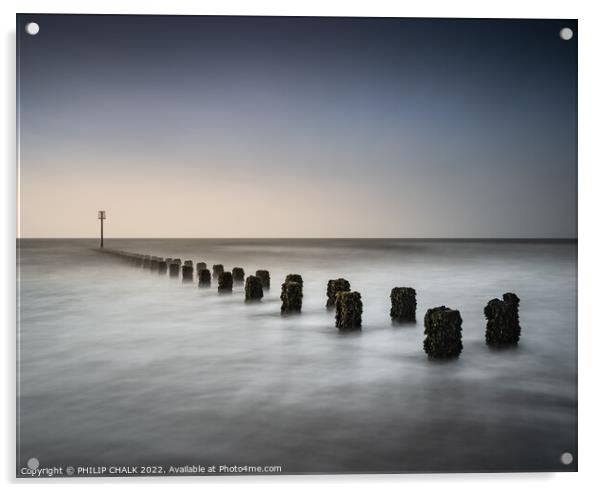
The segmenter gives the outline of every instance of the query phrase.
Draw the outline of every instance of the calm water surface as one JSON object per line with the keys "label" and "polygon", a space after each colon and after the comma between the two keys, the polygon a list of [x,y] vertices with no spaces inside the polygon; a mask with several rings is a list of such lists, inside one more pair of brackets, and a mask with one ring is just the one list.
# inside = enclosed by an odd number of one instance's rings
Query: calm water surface
{"label": "calm water surface", "polygon": [[[216,286],[205,289],[135,267],[95,251],[93,240],[20,240],[20,285],[18,449],[20,468],[33,456],[43,465],[280,465],[284,473],[548,470],[576,470],[577,452],[576,243],[412,241],[384,240],[106,240],[107,247],[149,254],[244,267],[246,274],[265,268],[272,273],[272,288],[259,304],[244,304],[240,285],[232,295],[217,295]],[[424,310],[444,304],[462,312],[464,349],[459,359],[447,362],[431,362],[422,351]],[[492,350],[485,345],[483,308],[487,301],[508,291],[519,294],[522,336],[518,349]],[[334,327],[334,313],[324,310],[327,279],[345,276],[364,299],[363,331],[341,336]],[[389,292],[393,286],[414,286],[418,296],[418,323],[394,327],[389,320]],[[301,273],[304,279],[303,314],[291,317],[280,317],[279,285],[287,273]],[[571,466],[561,465],[560,454],[570,451],[576,458]]]}

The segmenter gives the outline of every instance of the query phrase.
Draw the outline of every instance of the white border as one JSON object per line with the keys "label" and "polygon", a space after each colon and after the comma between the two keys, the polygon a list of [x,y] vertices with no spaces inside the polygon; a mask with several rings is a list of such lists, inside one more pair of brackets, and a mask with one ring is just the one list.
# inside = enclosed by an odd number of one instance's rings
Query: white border
{"label": "white border", "polygon": [[[0,247],[4,264],[0,298],[5,315],[2,363],[5,387],[1,409],[5,431],[0,453],[3,481],[14,487],[15,453],[15,263],[16,202],[15,87],[15,12],[72,13],[277,15],[440,17],[575,18],[579,20],[579,364],[579,472],[559,474],[387,475],[252,477],[208,477],[173,479],[86,479],[83,483],[96,487],[166,487],[178,483],[195,489],[220,486],[231,488],[242,486],[252,489],[325,487],[349,491],[374,486],[385,489],[416,488],[430,490],[495,491],[520,490],[545,487],[547,491],[564,491],[568,488],[587,490],[599,486],[597,470],[600,453],[602,411],[600,389],[602,334],[596,302],[599,295],[602,275],[600,264],[601,239],[600,192],[602,157],[599,145],[602,77],[601,8],[593,1],[546,1],[510,0],[493,2],[459,0],[449,1],[323,1],[310,0],[290,2],[261,0],[209,2],[177,0],[166,1],[148,0],[144,1],[116,0],[92,1],[6,1],[1,2],[3,46],[1,72],[3,117],[0,121],[4,165],[2,169],[2,239]],[[19,480],[19,484],[27,489],[43,482]],[[44,483],[61,487],[66,484],[56,479]],[[82,481],[69,480],[73,485]]]}

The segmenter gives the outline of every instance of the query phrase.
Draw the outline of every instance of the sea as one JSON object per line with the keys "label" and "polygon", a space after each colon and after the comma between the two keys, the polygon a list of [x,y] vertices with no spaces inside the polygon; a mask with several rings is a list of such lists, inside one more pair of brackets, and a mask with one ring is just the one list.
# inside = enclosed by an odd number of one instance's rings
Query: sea
{"label": "sea", "polygon": [[[244,286],[235,284],[232,294],[218,294],[215,281],[209,289],[142,268],[100,251],[95,239],[22,239],[17,242],[18,301],[17,352],[17,473],[36,467],[68,467],[108,474],[110,467],[146,467],[147,473],[169,474],[170,467],[208,473],[279,473],[286,474],[571,471],[577,470],[577,241],[530,240],[283,239],[108,239],[105,248],[214,264],[244,268],[247,275],[266,268],[271,274],[271,286],[260,303],[244,303]],[[443,305],[461,311],[463,350],[459,358],[444,361],[429,359],[423,349],[425,311]],[[522,334],[517,347],[496,350],[485,344],[484,305],[508,291],[519,295]],[[335,328],[334,312],[325,308],[327,281],[343,277],[363,298],[362,330],[342,333]],[[417,293],[417,323],[393,324],[389,312],[392,287],[413,287]],[[303,312],[293,316],[281,316],[280,286],[289,272],[303,275]]]}

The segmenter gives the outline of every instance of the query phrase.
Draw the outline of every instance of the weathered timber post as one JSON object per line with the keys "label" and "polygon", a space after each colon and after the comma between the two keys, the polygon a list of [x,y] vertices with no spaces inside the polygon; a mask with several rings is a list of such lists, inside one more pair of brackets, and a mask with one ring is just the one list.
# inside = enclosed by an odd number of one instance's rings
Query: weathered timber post
{"label": "weathered timber post", "polygon": [[222,272],[218,278],[218,293],[231,293],[233,286],[233,280],[231,272]]}
{"label": "weathered timber post", "polygon": [[241,267],[234,267],[232,270],[233,281],[237,283],[241,283],[244,282],[245,277],[245,273],[243,268]]}
{"label": "weathered timber post", "polygon": [[493,346],[514,345],[518,344],[521,333],[518,310],[520,299],[513,293],[505,293],[502,300],[496,298],[489,301],[484,309],[484,313],[487,320],[486,329],[486,343]]}
{"label": "weathered timber post", "polygon": [[182,266],[182,278],[183,282],[192,282],[193,278],[193,269],[192,265],[186,265],[186,264]]}
{"label": "weathered timber post", "polygon": [[335,307],[336,296],[337,292],[350,292],[350,283],[346,279],[340,278],[333,280],[329,280],[327,286],[327,301],[326,306],[328,310]]}
{"label": "weathered timber post", "polygon": [[341,331],[361,330],[363,306],[360,293],[356,292],[342,291],[338,291],[335,296],[335,310],[336,308],[335,323],[336,327]]}
{"label": "weathered timber post", "polygon": [[289,281],[299,283],[303,288],[303,280],[301,275],[299,274],[288,274],[285,279],[285,283]]}
{"label": "weathered timber post", "polygon": [[447,358],[459,356],[462,350],[462,319],[459,311],[450,309],[445,306],[441,306],[427,310],[424,320],[425,332],[425,338],[423,343],[423,347],[428,356],[434,358]]}
{"label": "weathered timber post", "polygon": [[298,282],[287,280],[282,285],[282,290],[280,298],[282,302],[281,311],[282,314],[286,314],[300,312],[302,307],[303,289],[302,284]]}
{"label": "weathered timber post", "polygon": [[257,269],[255,277],[256,276],[261,279],[263,289],[270,289],[270,276],[269,271],[265,270],[258,270]]}
{"label": "weathered timber post", "polygon": [[179,277],[180,271],[180,264],[178,263],[173,262],[169,264],[169,276],[172,277]]}
{"label": "weathered timber post", "polygon": [[260,278],[256,276],[251,275],[246,278],[245,285],[245,301],[257,301],[263,298],[263,288],[262,283]]}
{"label": "weathered timber post", "polygon": [[224,266],[221,264],[214,264],[213,267],[213,278],[215,279],[219,279],[219,277],[224,271]]}
{"label": "weathered timber post", "polygon": [[211,284],[211,273],[208,269],[204,268],[204,269],[199,270],[198,277],[199,277],[199,281],[198,283],[199,287],[209,287]]}
{"label": "weathered timber post", "polygon": [[410,287],[396,287],[392,289],[390,296],[391,300],[391,306],[390,315],[393,321],[400,322],[416,322],[416,290]]}

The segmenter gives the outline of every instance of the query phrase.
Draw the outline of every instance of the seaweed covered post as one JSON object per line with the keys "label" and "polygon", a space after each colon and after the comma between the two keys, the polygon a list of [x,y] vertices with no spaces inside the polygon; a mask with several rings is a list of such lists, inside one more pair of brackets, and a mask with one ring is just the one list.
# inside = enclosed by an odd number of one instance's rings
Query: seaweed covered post
{"label": "seaweed covered post", "polygon": [[197,275],[201,276],[200,275],[200,272],[205,269],[207,269],[207,266],[205,262],[198,262],[196,265]]}
{"label": "seaweed covered post", "polygon": [[298,282],[289,280],[286,280],[282,285],[282,290],[280,298],[282,302],[281,311],[282,314],[299,313],[302,307],[303,289],[302,284]]}
{"label": "seaweed covered post", "polygon": [[233,281],[236,283],[240,283],[244,282],[245,277],[245,273],[243,268],[241,267],[235,267],[232,269],[232,273]]}
{"label": "seaweed covered post", "polygon": [[150,256],[145,256],[143,260],[142,268],[148,269],[150,268],[151,258]]}
{"label": "seaweed covered post", "polygon": [[233,285],[233,278],[231,272],[222,272],[218,278],[218,293],[231,293]]}
{"label": "seaweed covered post", "polygon": [[172,277],[179,277],[180,271],[180,264],[175,262],[171,262],[169,265],[169,276]]}
{"label": "seaweed covered post", "polygon": [[516,314],[518,318],[518,309],[520,301],[519,297],[514,293],[508,292],[503,294],[503,301],[513,305],[516,309]]}
{"label": "seaweed covered post", "polygon": [[285,279],[285,282],[294,282],[299,283],[303,288],[303,280],[301,275],[299,274],[288,274]]}
{"label": "seaweed covered post", "polygon": [[193,273],[194,273],[192,265],[186,265],[186,264],[182,266],[182,278],[183,282],[191,282],[193,279]]}
{"label": "seaweed covered post", "polygon": [[340,278],[333,280],[329,280],[327,286],[327,297],[326,308],[331,309],[335,307],[336,300],[336,296],[337,292],[350,292],[350,283],[346,279]]}
{"label": "seaweed covered post", "polygon": [[445,305],[427,310],[424,320],[425,330],[425,338],[423,344],[424,351],[432,358],[443,358],[458,357],[462,350],[462,319],[459,311],[448,308]]}
{"label": "seaweed covered post", "polygon": [[158,262],[158,273],[160,274],[164,274],[167,272],[168,264],[165,260]]}
{"label": "seaweed covered post", "polygon": [[151,259],[150,262],[150,270],[153,271],[157,271],[158,269],[158,263],[159,263],[157,259]]}
{"label": "seaweed covered post", "polygon": [[209,287],[211,284],[211,272],[206,268],[200,270],[199,271],[198,275],[199,279],[198,283],[199,287]]}
{"label": "seaweed covered post", "polygon": [[214,264],[213,267],[213,278],[217,280],[222,273],[224,273],[224,266],[221,264]]}
{"label": "seaweed covered post", "polygon": [[185,260],[184,262],[184,266],[189,266],[187,267],[193,268],[193,261],[191,260]]}
{"label": "seaweed covered post", "polygon": [[261,280],[263,289],[269,290],[270,288],[270,276],[269,271],[265,270],[257,270],[255,276],[259,278]]}
{"label": "seaweed covered post", "polygon": [[520,300],[516,294],[512,293],[505,293],[502,300],[496,298],[489,301],[484,309],[484,313],[487,320],[485,337],[487,345],[497,346],[510,345],[514,345],[518,344],[521,333],[518,310]]}
{"label": "seaweed covered post", "polygon": [[335,307],[336,311],[335,318],[335,326],[341,331],[361,330],[362,319],[363,305],[361,298],[361,294],[357,292],[343,291],[338,291],[335,295]]}
{"label": "seaweed covered post", "polygon": [[257,301],[262,299],[263,295],[263,288],[262,283],[260,278],[256,276],[251,275],[246,278],[245,285],[245,301]]}
{"label": "seaweed covered post", "polygon": [[410,287],[396,287],[392,289],[390,296],[391,300],[391,306],[390,315],[393,321],[398,322],[416,322],[416,290]]}

